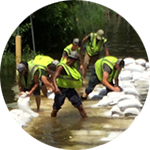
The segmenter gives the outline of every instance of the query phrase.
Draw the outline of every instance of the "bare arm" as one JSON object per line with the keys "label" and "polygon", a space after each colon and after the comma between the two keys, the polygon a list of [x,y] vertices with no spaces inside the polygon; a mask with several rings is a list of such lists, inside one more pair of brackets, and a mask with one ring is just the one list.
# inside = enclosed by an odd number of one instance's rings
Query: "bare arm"
{"label": "bare arm", "polygon": [[29,92],[27,96],[31,96],[34,91],[35,91],[39,84],[39,75],[34,75],[34,80],[33,78],[34,84],[34,85]]}
{"label": "bare arm", "polygon": [[58,66],[54,74],[53,79],[54,88],[54,92],[58,94],[61,94],[61,92],[57,85],[56,81],[57,77],[62,73],[60,72],[64,69],[63,68],[62,66]]}
{"label": "bare arm", "polygon": [[104,86],[105,86],[113,91],[115,91],[119,92],[120,90],[120,89],[117,85],[117,87],[112,86],[108,81],[109,75],[106,71],[104,71],[103,76],[102,82]]}
{"label": "bare arm", "polygon": [[105,55],[108,56],[109,56],[109,51],[105,45],[104,44]]}
{"label": "bare arm", "polygon": [[47,88],[50,89],[54,90],[53,84],[49,82],[49,81],[46,76],[42,75],[41,80],[42,78],[42,81]]}

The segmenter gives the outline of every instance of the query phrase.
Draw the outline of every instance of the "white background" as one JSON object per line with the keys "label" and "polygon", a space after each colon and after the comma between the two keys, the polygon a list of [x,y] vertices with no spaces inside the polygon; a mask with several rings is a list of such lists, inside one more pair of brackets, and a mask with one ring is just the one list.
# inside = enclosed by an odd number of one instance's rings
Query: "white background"
{"label": "white background", "polygon": [[[0,3],[0,60],[1,60],[4,49],[12,33],[21,22],[32,13],[42,7],[58,1],[54,0],[45,0],[41,1],[27,0],[26,1],[20,0],[1,0]],[[150,13],[149,4],[148,0],[143,1],[141,0],[101,0],[95,1],[97,0],[91,0],[91,2],[96,2],[112,9],[117,12],[122,16],[132,25],[139,35],[143,42],[149,57],[150,45],[150,19],[149,15]],[[108,143],[93,149],[109,150],[111,149],[120,150],[127,150],[125,149],[132,150],[130,149],[139,150],[150,150],[150,120],[149,122],[150,116],[150,100],[148,97],[143,109],[140,114],[135,120],[133,124],[122,134],[114,140]],[[5,104],[2,93],[0,88],[0,119],[1,117],[0,126],[0,149],[11,149],[20,150],[34,149],[38,150],[45,149],[43,150],[56,149],[51,147],[36,140],[23,130],[17,124],[10,115],[8,110]]]}

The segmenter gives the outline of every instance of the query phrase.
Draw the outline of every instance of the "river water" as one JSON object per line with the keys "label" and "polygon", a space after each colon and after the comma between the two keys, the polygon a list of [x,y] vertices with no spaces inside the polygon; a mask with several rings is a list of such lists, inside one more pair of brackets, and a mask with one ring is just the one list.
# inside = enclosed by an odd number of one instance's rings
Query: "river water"
{"label": "river water", "polygon": [[[52,109],[53,100],[49,100],[42,96],[41,110],[39,113],[40,117],[34,119],[29,123],[27,127],[23,127],[25,131],[35,138],[44,143],[56,147],[66,149],[85,149],[94,147],[109,142],[109,140],[102,140],[103,137],[107,137],[111,133],[117,136],[126,130],[130,125],[135,118],[126,118],[116,119],[108,118],[104,116],[104,112],[110,108],[108,107],[104,107],[100,109],[98,108],[91,109],[89,106],[98,102],[96,101],[87,100],[86,102],[82,102],[87,113],[89,118],[86,120],[82,120],[77,110],[66,100],[66,101],[62,109],[59,113],[58,117],[55,119],[50,118],[50,113]],[[107,22],[108,22],[104,28],[105,32],[105,35],[108,39],[107,46],[110,52],[110,54],[119,57],[126,57],[143,58],[148,60],[146,51],[142,42],[140,38],[132,27],[123,19],[119,17],[110,18],[106,16]],[[2,90],[6,104],[10,103],[15,102],[15,93],[10,89],[13,87],[15,79],[15,68],[10,69],[6,68],[1,68],[1,82]],[[31,107],[33,110],[36,108],[34,98],[33,96],[31,99]],[[78,89],[78,93],[81,95],[85,88],[85,86],[80,89]],[[87,76],[89,76],[91,70],[93,66],[91,65],[88,71]],[[102,51],[101,56],[104,56],[104,53]],[[87,77],[86,81],[88,81],[88,77]],[[9,109],[13,109],[10,106]],[[16,103],[13,104],[16,106]]]}

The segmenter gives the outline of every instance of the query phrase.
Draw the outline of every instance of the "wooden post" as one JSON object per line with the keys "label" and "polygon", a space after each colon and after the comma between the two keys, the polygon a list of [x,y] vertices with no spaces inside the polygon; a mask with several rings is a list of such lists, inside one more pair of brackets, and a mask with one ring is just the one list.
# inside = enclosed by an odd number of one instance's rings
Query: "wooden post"
{"label": "wooden post", "polygon": [[[15,38],[15,44],[16,58],[16,66],[20,61],[21,63],[21,36],[19,35],[18,34]],[[16,83],[18,83],[17,72],[16,73],[16,78],[15,76]]]}
{"label": "wooden post", "polygon": [[19,35],[17,35],[15,39],[16,51],[16,66],[20,61],[21,63],[21,36]]}

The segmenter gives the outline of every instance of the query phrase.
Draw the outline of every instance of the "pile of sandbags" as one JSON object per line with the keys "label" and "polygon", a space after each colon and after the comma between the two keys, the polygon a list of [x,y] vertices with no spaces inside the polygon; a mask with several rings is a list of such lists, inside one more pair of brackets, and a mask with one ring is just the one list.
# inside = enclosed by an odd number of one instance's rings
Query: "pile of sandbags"
{"label": "pile of sandbags", "polygon": [[31,110],[30,105],[30,97],[26,97],[27,93],[25,93],[21,96],[20,96],[17,102],[18,106],[18,109],[14,109],[10,111],[10,112],[12,116],[16,121],[19,125],[20,126],[22,127],[27,125],[26,123],[30,121],[31,121],[31,119],[39,116],[39,114]]}
{"label": "pile of sandbags", "polygon": [[[122,116],[137,116],[141,110],[146,99],[147,93],[149,88],[150,78],[150,66],[148,62],[147,62],[143,59],[136,59],[136,60],[133,58],[126,58],[124,59],[125,63],[125,67],[122,70],[119,76],[119,86],[124,90],[121,92],[110,92],[106,95],[103,95],[102,99],[100,99],[98,103],[90,106],[93,108],[95,107],[108,106],[112,106],[109,112],[105,114],[110,117],[111,116],[117,117]],[[91,94],[93,97],[95,96]],[[97,95],[100,95],[100,91],[99,94]]]}

